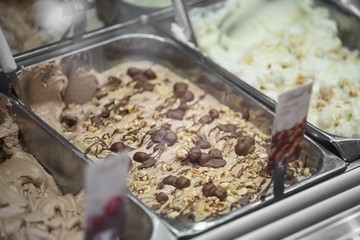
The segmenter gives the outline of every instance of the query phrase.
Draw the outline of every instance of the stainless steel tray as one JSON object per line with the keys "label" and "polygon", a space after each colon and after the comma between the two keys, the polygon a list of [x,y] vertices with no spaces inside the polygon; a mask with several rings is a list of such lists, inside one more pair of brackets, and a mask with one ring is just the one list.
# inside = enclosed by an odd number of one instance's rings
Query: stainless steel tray
{"label": "stainless steel tray", "polygon": [[[75,56],[79,59],[86,59],[86,62],[80,62],[78,63],[101,72],[123,62],[141,60],[150,60],[166,66],[179,75],[192,81],[200,87],[204,89],[226,105],[235,110],[248,114],[250,120],[264,132],[269,132],[271,127],[274,116],[270,110],[241,89],[235,78],[226,78],[218,68],[213,68],[203,56],[179,44],[168,38],[162,36],[161,32],[149,26],[143,28],[139,25],[127,30],[128,34],[121,35],[111,39],[104,34],[102,41],[94,45],[88,46],[82,46],[79,50],[59,53],[58,58],[70,58]],[[340,159],[321,146],[316,143],[306,136],[305,141],[303,146],[302,157],[307,158],[306,164],[314,174],[310,178],[286,188],[285,193],[287,196],[333,176],[346,170],[346,164]],[[262,201],[258,201],[211,221],[193,222],[164,219],[165,223],[176,236],[182,238],[188,238],[220,225],[272,203],[275,199],[271,196]],[[48,56],[43,56],[37,59],[38,64],[33,64],[24,68],[33,67],[41,63],[52,61]]]}
{"label": "stainless steel tray", "polygon": [[330,239],[355,239],[359,238],[360,226],[360,206],[358,205],[348,210],[331,217],[311,226],[300,231],[290,236],[286,237],[286,240],[297,239]]}
{"label": "stainless steel tray", "polygon": [[[317,5],[329,8],[331,17],[336,21],[339,28],[340,38],[343,42],[343,44],[351,49],[360,49],[360,2],[355,0],[349,1],[323,0],[314,0]],[[345,161],[349,162],[360,159],[360,139],[345,137],[334,135],[322,130],[310,123],[308,123],[307,130],[308,134],[310,135],[333,152],[341,157]],[[217,68],[226,78],[236,79],[239,86],[274,111],[276,105],[275,101],[229,72],[202,54],[200,50],[193,48],[193,51],[201,55],[208,63],[213,68]],[[172,35],[170,28],[170,23],[175,21],[173,13],[166,12],[168,13],[159,14],[149,19],[149,23],[155,25],[160,29],[168,34]],[[208,7],[210,9],[218,8],[220,5],[215,3],[223,3],[225,0],[209,0],[188,6],[189,11],[194,7]],[[179,44],[187,48],[191,48],[185,44],[179,42]]]}
{"label": "stainless steel tray", "polygon": [[[35,157],[54,178],[60,189],[64,193],[71,193],[76,194],[83,188],[83,174],[85,166],[93,163],[87,157],[76,149],[57,133],[52,130],[49,126],[36,116],[30,112],[15,98],[10,95],[0,94],[0,100],[5,99],[11,103],[11,107],[8,110],[9,114],[13,117],[19,126],[20,132],[19,137],[24,148]],[[159,239],[159,236],[163,236],[166,239],[173,239],[174,237],[163,225],[158,217],[145,208],[132,196],[128,193],[129,199],[128,213],[126,220],[126,228],[123,239]],[[139,224],[141,224],[141,231],[138,231]]]}

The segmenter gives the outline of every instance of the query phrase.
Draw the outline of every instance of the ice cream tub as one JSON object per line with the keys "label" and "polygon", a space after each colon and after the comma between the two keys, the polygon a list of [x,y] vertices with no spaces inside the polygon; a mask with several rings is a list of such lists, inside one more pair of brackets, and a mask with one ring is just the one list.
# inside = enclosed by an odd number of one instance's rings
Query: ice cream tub
{"label": "ice cream tub", "polygon": [[[358,31],[360,20],[358,1],[323,1],[319,0],[305,1],[260,1],[231,0],[227,1],[204,1],[195,7],[190,7],[189,15],[199,44],[195,50],[203,53],[204,58],[211,58],[214,67],[220,66],[228,77],[237,77],[240,86],[263,103],[273,109],[275,108],[277,96],[282,92],[293,87],[310,82],[314,82],[314,86],[309,111],[307,132],[312,136],[346,161],[350,162],[359,158],[359,151],[360,145],[358,123],[358,104],[359,100],[357,95],[359,70],[359,36]],[[182,36],[180,29],[173,23],[171,29],[165,29],[175,35],[179,40]],[[163,17],[167,19],[154,19],[155,24],[165,22],[173,21],[172,16]]]}
{"label": "ice cream tub", "polygon": [[[271,178],[261,173],[267,158],[266,149],[274,116],[271,110],[242,90],[234,79],[225,77],[219,69],[211,67],[203,56],[177,43],[148,25],[144,33],[139,26],[135,26],[126,33],[111,39],[104,35],[104,40],[71,52],[63,53],[56,58],[48,59],[44,56],[34,65],[24,66],[19,74],[26,93],[34,112],[43,119],[78,148],[78,152],[86,153],[94,162],[106,161],[106,157],[119,151],[127,151],[131,161],[129,191],[142,205],[162,218],[170,230],[179,238],[189,238],[270,204],[275,200],[271,194],[260,201],[261,194]],[[346,163],[306,136],[300,158],[291,164],[285,194],[287,196],[333,176],[345,170]]]}
{"label": "ice cream tub", "polygon": [[[17,99],[10,95],[0,94],[1,109],[0,114],[0,125],[8,128],[1,131],[1,172],[5,167],[7,173],[2,177],[2,181],[6,181],[8,174],[13,174],[15,179],[9,184],[15,186],[2,186],[4,206],[1,216],[1,237],[35,237],[41,234],[47,238],[54,237],[61,239],[71,238],[80,239],[84,238],[85,218],[85,201],[83,187],[83,170],[91,161],[55,132],[40,119],[27,110]],[[134,197],[129,195],[130,200],[126,220],[126,226],[123,237],[125,239],[158,239],[158,234],[162,234],[172,240],[174,237],[160,222],[159,218],[138,203]],[[17,188],[21,188],[29,194],[28,198],[15,190]],[[8,199],[17,195],[19,196],[6,205]],[[75,224],[61,224],[62,221],[71,221]],[[57,213],[50,210],[61,205]],[[51,222],[57,219],[58,224],[53,226]],[[142,227],[142,231],[137,231],[139,222]],[[48,231],[46,227],[52,228],[52,233]],[[24,221],[29,224],[16,224]],[[17,185],[18,181],[22,181],[22,185]],[[15,162],[22,161],[20,165]],[[36,215],[36,220],[31,218]],[[36,198],[37,193],[40,197]],[[15,167],[20,169],[11,169]]]}

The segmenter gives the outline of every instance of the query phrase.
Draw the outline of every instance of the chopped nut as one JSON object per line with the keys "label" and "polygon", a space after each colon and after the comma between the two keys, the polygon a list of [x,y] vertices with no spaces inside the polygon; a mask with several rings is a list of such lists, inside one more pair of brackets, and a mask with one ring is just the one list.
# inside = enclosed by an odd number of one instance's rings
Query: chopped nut
{"label": "chopped nut", "polygon": [[228,182],[223,182],[219,184],[219,186],[225,189],[228,187],[230,183]]}
{"label": "chopped nut", "polygon": [[256,187],[255,183],[251,182],[246,182],[245,185],[246,188],[256,189]]}
{"label": "chopped nut", "polygon": [[151,189],[152,188],[148,185],[143,185],[145,186],[141,186],[138,190],[138,194],[139,192],[140,194],[149,192]]}
{"label": "chopped nut", "polygon": [[308,167],[306,167],[303,172],[304,176],[307,177],[311,175],[310,170]]}
{"label": "chopped nut", "polygon": [[232,196],[227,196],[226,201],[231,203],[234,202],[235,202],[235,198]]}
{"label": "chopped nut", "polygon": [[180,213],[176,211],[174,211],[168,214],[169,219],[170,218],[175,218],[180,215]]}
{"label": "chopped nut", "polygon": [[238,190],[237,189],[237,194],[240,196],[242,196],[248,193],[248,189],[246,188],[242,188]]}
{"label": "chopped nut", "polygon": [[115,121],[121,121],[123,118],[123,116],[119,115],[114,115],[113,118]]}
{"label": "chopped nut", "polygon": [[185,148],[182,147],[180,148],[176,151],[176,158],[181,161],[185,160],[186,159],[188,154],[188,150]]}
{"label": "chopped nut", "polygon": [[217,202],[216,209],[220,212],[221,212],[227,209],[227,204],[223,202],[219,202],[218,204]]}
{"label": "chopped nut", "polygon": [[97,127],[90,125],[89,124],[88,129],[90,132],[95,132],[99,129]]}
{"label": "chopped nut", "polygon": [[141,178],[142,181],[147,181],[148,180],[148,176],[146,175],[142,177]]}

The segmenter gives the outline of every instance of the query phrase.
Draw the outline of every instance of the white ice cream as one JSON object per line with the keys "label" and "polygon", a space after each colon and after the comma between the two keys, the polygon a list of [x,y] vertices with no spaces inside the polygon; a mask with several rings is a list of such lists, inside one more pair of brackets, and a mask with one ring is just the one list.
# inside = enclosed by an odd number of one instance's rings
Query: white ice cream
{"label": "white ice cream", "polygon": [[[312,0],[278,0],[274,1],[256,0],[228,0],[223,7],[213,7],[214,10],[204,9],[192,9],[190,15],[200,49],[219,64],[265,94],[276,100],[278,95],[286,90],[310,81],[314,82],[313,92],[308,119],[312,123],[322,129],[333,134],[351,137],[360,137],[360,97],[358,93],[360,89],[360,58],[359,51],[351,51],[344,47],[338,37],[338,29],[335,21],[330,18],[326,8],[315,7]],[[231,12],[237,13],[231,18],[237,26],[229,31],[230,21],[224,21]]]}

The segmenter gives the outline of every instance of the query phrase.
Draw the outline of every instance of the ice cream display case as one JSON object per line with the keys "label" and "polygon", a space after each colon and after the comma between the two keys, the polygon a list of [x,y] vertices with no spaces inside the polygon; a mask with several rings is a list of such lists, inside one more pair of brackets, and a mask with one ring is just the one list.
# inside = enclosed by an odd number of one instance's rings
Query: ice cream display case
{"label": "ice cream display case", "polygon": [[[188,238],[245,215],[274,202],[271,192],[262,199],[262,194],[271,178],[265,172],[270,131],[274,114],[265,106],[242,90],[234,79],[224,77],[219,67],[214,67],[198,53],[181,45],[151,26],[136,25],[111,39],[105,35],[95,44],[82,46],[69,52],[53,53],[52,58],[40,55],[36,60],[37,64],[24,65],[19,74],[25,94],[34,112],[73,144],[80,155],[84,153],[94,162],[100,162],[114,152],[126,150],[133,160],[129,176],[129,191],[138,201],[141,206],[157,214],[177,237]],[[346,163],[306,136],[300,158],[290,164],[285,191],[285,197],[345,171]]]}
{"label": "ice cream display case", "polygon": [[[1,238],[34,238],[38,237],[62,239],[83,239],[85,227],[84,217],[85,213],[85,193],[83,189],[83,170],[89,163],[81,153],[74,151],[72,146],[54,132],[41,120],[28,111],[18,100],[11,96],[0,94],[0,109],[1,147],[0,152],[1,162],[0,166],[1,180],[2,203],[0,217],[1,226],[0,231]],[[127,239],[160,239],[158,234],[171,240],[173,236],[160,222],[156,216],[137,203],[138,200],[129,195],[130,200],[128,209],[129,213],[126,219],[126,229],[122,238]],[[136,231],[139,222],[142,226],[142,231]]]}
{"label": "ice cream display case", "polygon": [[[238,78],[240,86],[270,108],[274,110],[277,97],[280,93],[290,88],[314,81],[313,93],[308,116],[309,125],[307,129],[309,134],[315,138],[346,161],[350,162],[360,158],[360,145],[358,129],[359,117],[358,109],[359,97],[357,93],[360,64],[359,57],[359,37],[358,30],[360,22],[359,11],[360,7],[357,1],[327,1],[315,0],[308,1],[207,1],[188,7],[191,20],[198,44],[196,48],[190,42],[189,46],[202,53],[204,57],[212,59],[214,65],[220,65],[224,70],[225,76]],[[153,19],[155,25],[172,34],[181,41],[185,40],[180,27],[176,25],[173,14],[166,14]]]}

